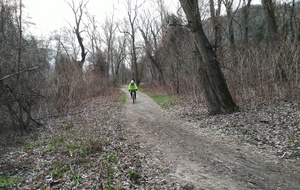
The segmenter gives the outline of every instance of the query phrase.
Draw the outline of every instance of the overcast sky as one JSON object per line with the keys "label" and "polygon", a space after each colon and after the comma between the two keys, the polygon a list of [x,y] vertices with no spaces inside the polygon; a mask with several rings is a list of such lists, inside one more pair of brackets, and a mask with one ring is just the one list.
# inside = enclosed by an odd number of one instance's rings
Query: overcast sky
{"label": "overcast sky", "polygon": [[[68,22],[73,25],[74,21],[74,16],[71,9],[67,3],[63,0],[23,0],[24,7],[23,11],[26,17],[26,21],[35,23],[36,24],[30,27],[30,31],[34,33],[34,35],[41,36],[45,36],[54,30],[58,30],[64,26],[68,26]],[[111,15],[115,6],[114,14],[118,14],[122,13],[123,8],[123,12],[122,19],[125,15],[124,14],[125,6],[122,0],[89,0],[88,8],[90,15],[95,15],[98,22],[102,23],[105,19],[106,15]],[[165,5],[176,7],[179,3],[179,0],[166,0],[169,2]],[[253,0],[254,3],[260,2],[260,0]],[[73,0],[76,2],[81,0]],[[70,3],[72,0],[68,0]],[[137,0],[140,1],[145,1],[143,0]]]}
{"label": "overcast sky", "polygon": [[[47,35],[50,31],[58,30],[64,26],[68,26],[68,22],[72,24],[74,23],[74,17],[71,9],[67,3],[63,0],[23,0],[23,3],[25,6],[24,10],[25,16],[28,16],[27,20],[36,24],[35,26],[31,26],[31,30],[38,35]],[[91,15],[95,15],[98,20],[105,19],[106,14],[111,13],[113,8],[113,2],[118,3],[118,0],[89,0],[88,9]]]}

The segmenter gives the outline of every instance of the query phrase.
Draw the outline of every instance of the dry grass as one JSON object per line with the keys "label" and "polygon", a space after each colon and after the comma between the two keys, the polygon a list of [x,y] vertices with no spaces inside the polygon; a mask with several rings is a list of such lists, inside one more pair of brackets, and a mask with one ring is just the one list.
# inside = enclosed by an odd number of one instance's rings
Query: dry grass
{"label": "dry grass", "polygon": [[[0,180],[0,189],[4,185],[3,181],[11,181],[5,187],[10,188],[16,185],[22,189],[83,189],[87,187],[94,189],[130,189],[140,185],[145,180],[141,168],[142,157],[137,150],[139,147],[137,143],[129,140],[124,125],[121,121],[121,112],[122,104],[118,101],[121,95],[120,90],[114,88],[107,90],[107,95],[91,99],[85,103],[83,107],[78,108],[80,112],[50,119],[46,127],[37,133],[33,139],[28,139],[24,145],[17,151],[13,151],[9,154],[2,154],[0,161],[1,172],[5,177]],[[122,183],[126,181],[129,183]]]}
{"label": "dry grass", "polygon": [[155,83],[141,83],[139,87],[140,88],[144,91],[148,93],[149,93],[157,95],[169,95],[173,94],[168,86],[162,86]]}

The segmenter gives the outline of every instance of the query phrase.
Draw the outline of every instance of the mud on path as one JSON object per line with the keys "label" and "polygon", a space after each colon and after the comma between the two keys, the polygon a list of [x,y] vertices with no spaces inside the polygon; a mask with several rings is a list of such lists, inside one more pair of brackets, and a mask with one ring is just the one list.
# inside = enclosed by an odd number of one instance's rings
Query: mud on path
{"label": "mud on path", "polygon": [[247,144],[238,144],[232,140],[218,136],[207,129],[203,129],[176,118],[176,116],[162,109],[151,99],[141,92],[137,92],[137,103],[133,105],[130,99],[129,94],[125,89],[127,96],[127,101],[123,109],[124,121],[130,132],[141,144],[146,155],[146,161],[149,167],[160,167],[163,171],[155,177],[162,180],[162,184],[165,184],[164,189],[174,189],[174,187],[181,189],[228,189],[232,190],[237,189],[300,189],[300,166],[299,161],[291,161],[278,158],[273,154],[267,151],[261,150],[254,146]]}

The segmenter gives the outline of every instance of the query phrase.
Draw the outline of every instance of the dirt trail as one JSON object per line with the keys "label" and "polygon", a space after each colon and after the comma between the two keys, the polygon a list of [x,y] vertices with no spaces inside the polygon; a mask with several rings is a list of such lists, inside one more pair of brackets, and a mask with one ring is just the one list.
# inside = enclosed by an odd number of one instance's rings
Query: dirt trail
{"label": "dirt trail", "polygon": [[[163,176],[165,180],[180,184],[182,188],[186,184],[194,189],[228,189],[232,190],[237,189],[286,189],[291,190],[296,189],[300,189],[300,167],[299,161],[292,162],[280,159],[273,155],[248,144],[238,144],[226,138],[219,137],[207,129],[202,129],[189,123],[185,123],[168,112],[161,109],[154,101],[144,94],[139,92],[137,94],[137,104],[132,104],[130,100],[129,93],[124,89],[127,94],[127,101],[123,110],[125,117],[124,119],[131,133],[141,142],[148,153],[147,158],[147,162],[153,165],[162,165],[169,169],[167,176]],[[185,189],[189,189],[186,185]]]}

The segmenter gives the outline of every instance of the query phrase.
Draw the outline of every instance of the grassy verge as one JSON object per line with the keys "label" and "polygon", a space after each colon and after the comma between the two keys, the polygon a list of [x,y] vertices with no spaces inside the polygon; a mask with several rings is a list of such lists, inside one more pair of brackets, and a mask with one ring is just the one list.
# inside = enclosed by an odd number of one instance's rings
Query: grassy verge
{"label": "grassy verge", "polygon": [[162,108],[167,110],[171,108],[171,107],[177,100],[178,99],[174,96],[166,95],[168,94],[165,90],[164,88],[149,84],[141,84],[139,87],[139,91],[144,93],[146,94],[156,102]]}
{"label": "grassy verge", "polygon": [[3,189],[8,189],[12,188],[14,184],[22,180],[16,177],[12,177],[8,175],[2,175],[4,176],[0,176],[0,188]]}
{"label": "grassy verge", "polygon": [[122,92],[122,97],[121,95],[120,102],[123,104],[125,104],[126,100],[126,96],[125,92]]}
{"label": "grassy verge", "polygon": [[153,99],[159,106],[160,104],[160,107],[167,110],[171,108],[172,104],[176,101],[176,98],[172,96],[164,95],[160,95],[148,93],[146,93],[149,97]]}

